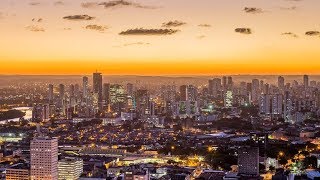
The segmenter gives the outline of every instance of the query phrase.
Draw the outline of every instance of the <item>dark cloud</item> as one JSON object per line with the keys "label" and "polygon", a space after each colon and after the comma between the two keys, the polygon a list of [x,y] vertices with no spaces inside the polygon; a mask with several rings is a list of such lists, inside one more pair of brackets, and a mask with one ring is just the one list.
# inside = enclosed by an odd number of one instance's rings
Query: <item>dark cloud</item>
{"label": "dark cloud", "polygon": [[58,6],[59,5],[64,5],[64,2],[62,1],[58,1],[54,2],[54,5]]}
{"label": "dark cloud", "polygon": [[252,34],[252,30],[249,28],[237,28],[236,27],[235,32],[243,34]]}
{"label": "dark cloud", "polygon": [[39,23],[43,21],[43,19],[41,18],[34,18],[33,17],[32,22],[39,22]]}
{"label": "dark cloud", "polygon": [[88,25],[84,28],[91,30],[94,30],[102,32],[106,30],[107,29],[109,29],[105,26],[97,25]]}
{"label": "dark cloud", "polygon": [[72,20],[92,20],[96,18],[88,15],[70,15],[72,16],[67,16],[63,17],[63,19]]}
{"label": "dark cloud", "polygon": [[124,7],[131,7],[147,9],[155,9],[158,7],[150,6],[142,5],[138,3],[125,0],[111,0],[113,1],[104,2],[97,4],[100,5],[101,5],[105,7],[105,8],[109,8]]}
{"label": "dark cloud", "polygon": [[86,3],[82,3],[81,6],[84,8],[95,8],[99,6],[99,3],[95,2],[84,2]]}
{"label": "dark cloud", "polygon": [[34,6],[40,5],[42,3],[38,2],[30,2],[29,5]]}
{"label": "dark cloud", "polygon": [[256,14],[257,13],[263,13],[263,10],[259,8],[253,7],[245,7],[244,10],[246,13]]}
{"label": "dark cloud", "polygon": [[146,45],[150,45],[150,43],[140,42],[137,42],[133,43],[127,43],[122,45],[126,47],[129,46],[138,46],[141,45],[139,46]]}
{"label": "dark cloud", "polygon": [[196,39],[203,39],[207,37],[204,35],[200,35],[196,37],[198,38]]}
{"label": "dark cloud", "polygon": [[208,28],[212,26],[209,24],[200,24],[197,26],[202,27]]}
{"label": "dark cloud", "polygon": [[298,38],[298,35],[292,32],[284,32],[286,33],[282,33],[281,35],[288,36],[296,38]]}
{"label": "dark cloud", "polygon": [[170,28],[171,27],[177,27],[185,25],[186,23],[182,21],[174,20],[176,21],[170,21],[162,24],[162,27]]}
{"label": "dark cloud", "polygon": [[319,36],[320,34],[320,32],[318,31],[307,31],[305,34],[305,35],[310,36]]}
{"label": "dark cloud", "polygon": [[41,27],[32,25],[31,26],[27,26],[26,29],[33,32],[45,32],[45,29]]}
{"label": "dark cloud", "polygon": [[141,28],[138,28],[134,29],[129,29],[125,31],[120,32],[119,35],[171,35],[176,33],[180,31],[179,30],[169,29],[147,29]]}
{"label": "dark cloud", "polygon": [[289,7],[280,7],[281,10],[288,10],[289,11],[296,10],[298,8],[296,6],[293,6]]}

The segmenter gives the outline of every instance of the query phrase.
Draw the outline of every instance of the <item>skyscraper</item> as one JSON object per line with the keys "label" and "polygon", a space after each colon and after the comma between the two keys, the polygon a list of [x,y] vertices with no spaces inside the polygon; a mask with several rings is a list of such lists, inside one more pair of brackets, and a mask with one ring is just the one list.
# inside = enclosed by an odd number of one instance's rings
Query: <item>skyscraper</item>
{"label": "skyscraper", "polygon": [[75,96],[75,87],[72,83],[69,87],[69,96],[71,97]]}
{"label": "skyscraper", "polygon": [[82,88],[83,94],[83,98],[87,98],[88,94],[88,81],[89,83],[88,77],[84,76],[83,79],[83,90]]}
{"label": "skyscraper", "polygon": [[54,94],[53,90],[54,86],[51,84],[49,84],[48,98],[50,104],[52,102],[54,98]]}
{"label": "skyscraper", "polygon": [[209,94],[215,96],[213,97],[217,97],[219,93],[221,90],[221,79],[217,78],[213,78],[215,79],[209,80],[209,85],[208,90],[209,88]]}
{"label": "skyscraper", "polygon": [[104,83],[103,86],[103,98],[106,104],[110,104],[110,84],[108,83]]}
{"label": "skyscraper", "polygon": [[187,99],[187,85],[184,85],[180,86],[180,90],[179,88],[180,92],[180,100],[182,101],[186,101]]}
{"label": "skyscraper", "polygon": [[79,84],[75,84],[74,92],[76,97],[79,97],[80,91],[80,89]]}
{"label": "skyscraper", "polygon": [[258,79],[253,79],[252,82],[252,86],[251,91],[252,89],[251,93],[252,103],[256,105],[257,103],[258,105],[259,95],[260,93],[259,92],[260,88],[259,87],[260,84]]}
{"label": "skyscraper", "polygon": [[57,138],[41,137],[37,137],[32,140],[31,141],[30,146],[31,168],[31,180],[44,180],[42,179],[51,180],[57,180],[58,178],[58,142]]}
{"label": "skyscraper", "polygon": [[228,77],[224,76],[222,78],[222,85],[223,89],[225,89],[227,84],[227,78]]}
{"label": "skyscraper", "polygon": [[284,77],[280,76],[278,78],[278,86],[279,90],[283,92],[285,87],[285,81]]}
{"label": "skyscraper", "polygon": [[98,94],[98,102],[101,102],[102,100],[102,74],[97,72],[95,73],[93,73],[93,92],[97,94]]}
{"label": "skyscraper", "polygon": [[65,86],[63,84],[59,84],[59,98],[62,99],[64,98],[65,94]]}
{"label": "skyscraper", "polygon": [[186,95],[186,100],[191,101],[196,101],[197,99],[197,89],[196,87],[192,85],[188,85],[186,89],[187,95],[186,93],[187,97]]}
{"label": "skyscraper", "polygon": [[304,75],[303,78],[303,85],[307,88],[309,85],[309,76],[308,75]]}
{"label": "skyscraper", "polygon": [[132,97],[133,95],[133,84],[132,83],[128,83],[127,86],[127,95]]}
{"label": "skyscraper", "polygon": [[229,90],[225,92],[224,95],[224,107],[229,108],[233,106],[233,92]]}
{"label": "skyscraper", "polygon": [[278,115],[278,116],[282,115],[283,111],[283,95],[281,94],[263,94],[261,95],[260,96],[260,102],[259,106],[260,110],[260,113],[268,115]]}
{"label": "skyscraper", "polygon": [[227,79],[227,86],[228,90],[232,90],[233,86],[233,80],[231,76],[230,75]]}
{"label": "skyscraper", "polygon": [[64,108],[64,104],[65,92],[65,86],[62,84],[60,84],[59,87],[59,107]]}

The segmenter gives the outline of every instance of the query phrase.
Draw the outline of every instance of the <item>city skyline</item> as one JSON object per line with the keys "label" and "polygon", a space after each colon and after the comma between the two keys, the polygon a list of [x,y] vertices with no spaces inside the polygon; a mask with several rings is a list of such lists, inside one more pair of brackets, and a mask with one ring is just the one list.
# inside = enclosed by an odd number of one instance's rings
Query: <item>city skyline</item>
{"label": "city skyline", "polygon": [[320,20],[320,0],[0,0],[0,179],[13,180],[214,180],[320,180]]}
{"label": "city skyline", "polygon": [[68,0],[60,1],[2,0],[0,11],[0,33],[4,35],[0,47],[1,74],[89,74],[96,69],[104,74],[135,75],[207,75],[216,74],[220,75],[235,74],[319,74],[320,64],[318,60],[320,56],[318,43],[320,38],[317,6],[320,2],[315,0],[303,1],[288,0],[256,1],[241,0],[237,1],[205,0],[200,3],[191,0],[159,1],[154,0],[150,1],[143,0],[131,1],[74,1]]}

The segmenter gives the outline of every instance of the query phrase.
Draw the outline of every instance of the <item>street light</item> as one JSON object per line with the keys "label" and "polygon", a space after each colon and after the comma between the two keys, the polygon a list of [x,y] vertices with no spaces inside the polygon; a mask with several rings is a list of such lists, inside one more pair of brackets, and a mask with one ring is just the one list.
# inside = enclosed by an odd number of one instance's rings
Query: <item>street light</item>
{"label": "street light", "polygon": [[284,156],[284,152],[280,151],[279,154],[280,157]]}
{"label": "street light", "polygon": [[211,146],[209,146],[207,149],[208,152],[211,152],[215,149]]}

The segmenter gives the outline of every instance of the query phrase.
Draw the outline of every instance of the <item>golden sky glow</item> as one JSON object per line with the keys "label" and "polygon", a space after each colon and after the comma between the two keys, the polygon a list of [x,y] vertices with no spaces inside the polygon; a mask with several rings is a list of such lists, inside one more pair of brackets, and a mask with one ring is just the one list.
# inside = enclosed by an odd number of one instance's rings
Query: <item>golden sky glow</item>
{"label": "golden sky glow", "polygon": [[[320,64],[320,35],[316,34],[312,36],[305,35],[306,31],[320,32],[320,0],[303,0],[299,1],[289,0],[132,0],[132,5],[121,5],[106,8],[102,5],[93,4],[87,9],[80,4],[90,2],[107,3],[111,1],[107,0],[14,0],[0,0],[0,74],[89,74],[97,69],[105,74],[131,74],[146,75],[195,74],[199,75],[224,74],[319,74]],[[175,20],[187,23],[183,25],[169,28],[181,31],[170,35],[119,35],[120,32],[135,28],[154,29],[164,29],[161,24]],[[62,19],[66,16],[81,15],[85,14],[96,18],[92,20],[74,20]],[[235,33],[235,28],[251,28],[252,34]],[[95,25],[103,27],[103,31],[86,29],[86,25]],[[248,13],[244,11],[245,7],[256,8],[254,13]],[[201,27],[200,24],[207,24],[211,27]]]}

